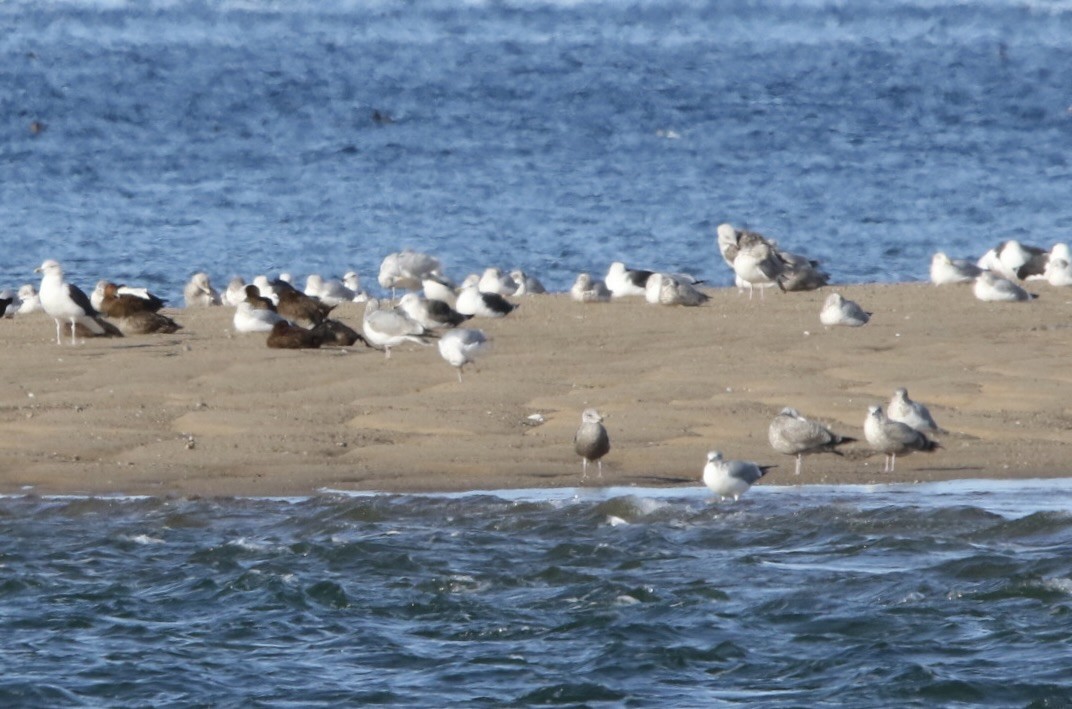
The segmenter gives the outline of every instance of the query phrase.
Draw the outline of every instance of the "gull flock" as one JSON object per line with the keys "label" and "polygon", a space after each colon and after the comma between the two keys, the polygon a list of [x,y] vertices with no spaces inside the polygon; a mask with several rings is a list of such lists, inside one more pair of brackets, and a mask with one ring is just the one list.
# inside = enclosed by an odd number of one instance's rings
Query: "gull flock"
{"label": "gull flock", "polygon": [[[407,249],[384,257],[376,281],[391,297],[370,297],[352,270],[336,281],[311,273],[300,291],[286,273],[273,280],[259,274],[249,284],[236,275],[220,293],[205,273],[193,273],[182,292],[186,308],[232,307],[235,332],[265,334],[267,347],[285,349],[363,346],[382,350],[389,360],[393,348],[407,343],[436,344],[441,358],[454,369],[461,384],[463,368],[489,352],[492,342],[482,330],[467,325],[478,319],[508,317],[520,307],[519,298],[548,292],[537,278],[518,269],[507,273],[493,266],[468,276],[458,285],[446,276],[439,258]],[[0,293],[0,313],[7,318],[43,312],[55,321],[57,345],[92,337],[118,337],[176,332],[183,326],[161,311],[167,304],[147,288],[99,280],[90,296],[66,279],[61,263],[49,258],[35,270],[42,275],[38,289],[29,283]],[[1049,251],[1010,240],[999,244],[974,262],[935,252],[930,263],[930,281],[937,286],[968,284],[977,300],[991,302],[1029,302],[1037,297],[1019,283],[1042,280],[1056,287],[1072,286],[1072,258],[1067,244],[1057,243]],[[747,289],[749,299],[773,287],[783,292],[816,290],[830,284],[818,261],[784,249],[760,233],[719,225],[716,242],[722,259],[732,271],[739,293]],[[634,296],[655,305],[697,307],[710,300],[698,279],[688,274],[630,268],[616,260],[601,279],[580,272],[568,293],[578,303],[603,303]],[[885,455],[884,471],[894,471],[897,457],[941,448],[933,436],[943,434],[926,407],[909,399],[906,388],[897,388],[885,411],[878,405],[869,406],[863,422],[863,438],[873,452]],[[769,423],[768,440],[772,450],[795,458],[795,474],[800,474],[804,456],[825,453],[840,455],[839,447],[856,441],[786,406]],[[700,477],[716,498],[736,500],[775,466],[725,459],[720,451],[710,451]],[[603,415],[591,407],[583,412],[573,443],[586,480],[589,463],[595,463],[602,478],[602,461],[611,449]],[[862,327],[874,315],[835,291],[825,299],[818,318],[824,327]],[[330,315],[343,302],[363,303],[365,308],[359,332]]]}

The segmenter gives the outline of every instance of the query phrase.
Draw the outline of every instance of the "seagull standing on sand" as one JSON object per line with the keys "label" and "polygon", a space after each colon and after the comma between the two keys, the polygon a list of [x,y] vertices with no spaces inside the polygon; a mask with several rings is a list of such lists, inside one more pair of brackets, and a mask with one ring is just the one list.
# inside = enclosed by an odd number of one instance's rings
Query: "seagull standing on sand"
{"label": "seagull standing on sand", "polygon": [[739,283],[747,286],[749,290],[749,299],[752,299],[754,289],[759,288],[763,299],[765,289],[775,285],[782,272],[783,264],[774,248],[765,241],[758,241],[748,246],[741,246],[733,262],[733,268]]}
{"label": "seagull standing on sand", "polygon": [[983,270],[978,266],[964,259],[952,259],[943,252],[936,252],[932,257],[930,269],[930,277],[933,284],[938,285],[965,283],[972,282]]}
{"label": "seagull standing on sand", "polygon": [[438,349],[443,359],[456,368],[459,382],[462,383],[462,370],[465,364],[473,362],[475,358],[488,350],[490,344],[485,334],[480,329],[457,328],[448,331],[442,335],[438,343]]}
{"label": "seagull standing on sand", "polygon": [[859,327],[865,325],[869,320],[872,313],[864,311],[856,302],[844,298],[838,293],[832,293],[826,299],[819,315],[820,323],[826,326],[836,326]]}
{"label": "seagull standing on sand", "polygon": [[573,285],[570,290],[570,296],[572,300],[585,303],[594,302],[608,302],[611,298],[611,293],[602,280],[594,279],[587,273],[579,273]]}
{"label": "seagull standing on sand", "polygon": [[42,309],[56,321],[57,344],[62,345],[62,328],[64,320],[70,323],[71,345],[76,344],[76,327],[80,325],[94,335],[122,336],[115,327],[102,321],[86,294],[76,286],[65,281],[62,268],[56,260],[45,260],[35,271],[43,274],[40,286],[39,293]]}
{"label": "seagull standing on sand", "polygon": [[977,277],[973,286],[973,293],[978,300],[989,302],[1015,302],[1030,301],[1038,296],[1030,293],[1012,281],[1001,277],[989,271],[984,271]]}
{"label": "seagull standing on sand", "polygon": [[429,339],[435,337],[425,327],[398,310],[382,307],[380,300],[374,298],[367,300],[363,321],[363,331],[366,341],[372,346],[385,349],[385,358],[390,358],[392,347],[408,341],[424,345],[429,344]]}
{"label": "seagull standing on sand", "polygon": [[753,462],[734,460],[726,461],[720,451],[712,451],[707,454],[707,462],[703,470],[703,482],[713,493],[723,500],[731,497],[735,501],[774,466],[760,466]]}
{"label": "seagull standing on sand", "polygon": [[582,416],[582,422],[574,437],[574,447],[577,454],[582,457],[582,480],[587,478],[587,469],[589,462],[596,461],[598,466],[598,475],[602,479],[602,458],[610,451],[610,443],[608,434],[603,424],[603,418],[596,409],[590,408],[583,411]]}
{"label": "seagull standing on sand", "polygon": [[408,250],[390,254],[382,261],[378,277],[378,281],[381,287],[392,290],[392,300],[396,289],[415,290],[421,288],[421,281],[429,274],[442,268],[439,260],[427,254]]}
{"label": "seagull standing on sand", "polygon": [[902,387],[895,390],[887,409],[887,418],[891,421],[901,422],[922,433],[944,433],[943,429],[938,426],[926,406],[909,398],[907,389]]}
{"label": "seagull standing on sand", "polygon": [[835,447],[843,444],[854,442],[855,438],[838,435],[825,426],[804,417],[793,408],[785,407],[772,421],[768,430],[768,440],[773,449],[783,454],[796,456],[795,474],[800,475],[803,456],[826,452],[842,455]]}
{"label": "seagull standing on sand", "polygon": [[221,305],[221,299],[219,294],[211,284],[208,274],[203,272],[199,272],[192,275],[184,288],[184,301],[186,307],[208,307]]}
{"label": "seagull standing on sand", "polygon": [[884,415],[881,406],[874,405],[869,407],[867,417],[864,423],[864,431],[866,440],[875,451],[884,453],[885,457],[884,472],[894,472],[896,456],[900,453],[903,457],[914,451],[930,452],[940,447],[938,443],[929,439],[925,435],[906,424],[890,420]]}

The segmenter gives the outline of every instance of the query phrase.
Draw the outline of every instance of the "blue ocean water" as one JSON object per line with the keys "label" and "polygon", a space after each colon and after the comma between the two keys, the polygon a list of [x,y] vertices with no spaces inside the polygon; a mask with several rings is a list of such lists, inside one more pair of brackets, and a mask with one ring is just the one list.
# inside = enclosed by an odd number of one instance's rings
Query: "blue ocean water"
{"label": "blue ocean water", "polygon": [[822,260],[838,283],[924,279],[933,250],[974,257],[1006,237],[1049,247],[1072,231],[1069,148],[1072,137],[1072,3],[1056,0],[664,1],[584,0],[404,1],[142,0],[9,0],[0,5],[0,224],[5,240],[0,287],[18,286],[44,258],[57,258],[83,288],[102,278],[146,284],[176,299],[188,274],[203,268],[218,282],[237,275],[358,271],[371,286],[381,257],[404,246],[434,252],[456,278],[489,265],[524,268],[563,290],[581,269],[602,273],[611,259],[663,270],[689,270],[719,285],[731,281],[714,248],[714,229],[722,220],[749,226]]}
{"label": "blue ocean water", "polygon": [[458,495],[320,495],[306,499],[105,499],[13,497],[0,499],[0,704],[6,707],[126,706],[581,706],[692,707],[739,704],[753,706],[1068,706],[1072,698],[1072,480],[875,486],[756,487],[737,503],[714,503],[704,489],[630,489],[486,492]]}

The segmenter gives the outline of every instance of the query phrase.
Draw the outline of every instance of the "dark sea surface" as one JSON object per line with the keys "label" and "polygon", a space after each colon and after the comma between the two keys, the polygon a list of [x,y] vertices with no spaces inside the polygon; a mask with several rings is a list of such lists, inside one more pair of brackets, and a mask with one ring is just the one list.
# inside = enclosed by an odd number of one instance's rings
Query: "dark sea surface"
{"label": "dark sea surface", "polygon": [[0,499],[0,705],[7,707],[242,707],[398,705],[409,706],[581,706],[702,707],[733,704],[773,707],[1003,706],[1064,707],[1072,701],[1072,481],[969,481],[921,485],[810,487],[758,486],[736,503],[715,503],[703,488],[518,491],[431,496],[389,495],[346,496],[329,492],[307,499],[164,500],[12,497]]}
{"label": "dark sea surface", "polygon": [[731,282],[714,246],[714,228],[724,220],[758,229],[790,248],[822,259],[837,283],[924,280],[934,250],[975,257],[1007,237],[1047,247],[1072,234],[1072,3],[1054,0],[654,1],[428,1],[106,0],[80,2],[9,0],[0,4],[0,228],[4,236],[0,288],[34,280],[31,270],[46,258],[59,259],[84,290],[101,278],[149,285],[176,300],[187,275],[202,268],[223,284],[231,275],[358,271],[371,287],[382,256],[407,246],[438,254],[455,279],[486,266],[522,267],[563,290],[582,269],[602,273],[614,258],[640,267],[690,271],[718,285]]}

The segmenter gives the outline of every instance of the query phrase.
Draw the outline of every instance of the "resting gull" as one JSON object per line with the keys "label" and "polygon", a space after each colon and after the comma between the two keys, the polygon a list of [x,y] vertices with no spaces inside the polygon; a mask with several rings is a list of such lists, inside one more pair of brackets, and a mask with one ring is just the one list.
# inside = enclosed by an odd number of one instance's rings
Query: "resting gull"
{"label": "resting gull", "polygon": [[429,330],[400,311],[389,307],[383,307],[378,299],[372,298],[367,301],[363,321],[363,332],[366,340],[370,345],[385,350],[385,358],[391,358],[391,348],[407,341],[425,345],[435,336]]}
{"label": "resting gull", "polygon": [[[766,288],[776,284],[784,291],[805,291],[817,289],[828,284],[830,276],[820,268],[820,262],[802,255],[779,249],[776,242],[756,232],[738,229],[727,223],[717,227],[717,241],[722,258],[735,271],[735,281],[738,288],[748,287],[751,295],[754,287]],[[747,259],[738,266],[737,258],[743,251]]]}
{"label": "resting gull", "polygon": [[902,387],[895,390],[887,409],[887,418],[892,421],[901,422],[922,433],[944,433],[943,429],[938,426],[926,406],[909,398],[907,389]]}
{"label": "resting gull", "polygon": [[513,295],[518,296],[540,294],[545,294],[547,291],[541,281],[534,276],[530,275],[519,269],[515,269],[508,274],[518,285],[517,289]]}
{"label": "resting gull", "polygon": [[464,328],[456,328],[448,331],[442,335],[438,343],[438,348],[441,356],[452,366],[457,367],[458,382],[462,382],[462,370],[465,364],[473,362],[475,358],[488,350],[490,345],[485,333],[478,329]]}
{"label": "resting gull", "polygon": [[[1057,259],[1052,259],[1048,262],[1045,274],[1045,278],[1050,285],[1058,287],[1072,286],[1072,266],[1068,260],[1059,258]],[[20,314],[22,310],[20,307]]]}
{"label": "resting gull", "polygon": [[577,454],[582,457],[582,480],[586,478],[588,464],[593,461],[597,462],[599,478],[602,478],[602,459],[610,450],[609,436],[603,424],[603,418],[597,410],[592,407],[583,411],[582,416],[582,422],[574,437],[574,447]]}
{"label": "resting gull", "polygon": [[233,324],[237,332],[245,333],[254,332],[270,332],[276,323],[285,319],[276,312],[272,301],[260,295],[258,287],[253,285],[247,285],[245,289],[245,299],[237,304],[233,320]]}
{"label": "resting gull", "polygon": [[932,257],[930,269],[930,280],[936,285],[942,285],[972,282],[983,270],[978,266],[964,259],[952,259],[943,252],[936,252]]}
{"label": "resting gull", "polygon": [[518,307],[498,294],[480,292],[475,284],[462,287],[455,304],[455,309],[462,315],[495,318],[504,317]]}
{"label": "resting gull", "polygon": [[732,497],[734,502],[771,469],[777,466],[760,466],[753,462],[737,460],[725,460],[721,452],[717,451],[712,451],[707,454],[707,462],[704,467],[702,479],[705,485],[722,500]]}
{"label": "resting gull", "polygon": [[332,279],[325,281],[321,275],[316,273],[307,275],[304,294],[317,299],[326,305],[334,307],[346,302],[352,302],[356,293],[341,281]]}
{"label": "resting gull", "polygon": [[485,269],[478,282],[477,288],[480,292],[497,294],[503,296],[514,295],[518,289],[519,285],[511,276],[503,274],[499,268],[491,267]]}
{"label": "resting gull", "polygon": [[362,303],[368,301],[368,294],[361,286],[360,279],[357,273],[353,271],[349,271],[343,275],[343,285],[355,294],[352,299],[353,302]]}
{"label": "resting gull", "polygon": [[212,285],[208,273],[199,272],[193,274],[184,288],[184,301],[186,307],[209,307],[221,305],[220,295]]}
{"label": "resting gull", "polygon": [[611,293],[602,280],[594,279],[587,273],[579,273],[576,279],[570,290],[570,296],[572,300],[579,302],[608,302],[611,298]]}
{"label": "resting gull", "polygon": [[885,455],[884,472],[894,472],[895,462],[897,454],[904,456],[916,451],[930,452],[940,447],[938,443],[929,439],[921,432],[902,422],[889,420],[883,413],[881,406],[874,405],[869,407],[867,416],[864,423],[864,431],[866,440],[873,449]]}
{"label": "resting gull", "polygon": [[828,452],[841,455],[836,446],[856,441],[856,439],[839,435],[820,423],[807,419],[794,409],[787,406],[773,418],[768,430],[768,440],[773,449],[783,454],[796,456],[795,474],[800,475],[803,456],[812,454]]}
{"label": "resting gull", "polygon": [[126,335],[159,333],[172,334],[183,327],[170,318],[154,310],[155,303],[134,295],[120,293],[120,287],[113,283],[105,283],[99,310],[105,316],[116,319],[120,330]]}
{"label": "resting gull", "polygon": [[864,325],[869,321],[871,313],[863,310],[856,302],[845,299],[840,293],[832,293],[826,299],[819,315],[820,322],[825,326],[836,326],[859,327]]}
{"label": "resting gull", "polygon": [[62,328],[64,320],[69,322],[71,331],[71,345],[76,343],[76,331],[79,326],[93,336],[122,336],[121,332],[114,326],[102,320],[85,293],[76,286],[65,281],[62,268],[57,261],[50,259],[45,261],[35,271],[43,274],[40,286],[39,293],[42,309],[56,321],[57,344],[62,345]]}
{"label": "resting gull", "polygon": [[36,290],[32,284],[23,284],[18,290],[17,294],[20,304],[17,313],[19,315],[25,315],[42,310],[41,302]]}
{"label": "resting gull", "polygon": [[246,284],[243,278],[239,276],[235,276],[229,282],[227,288],[221,296],[221,300],[224,305],[235,307],[246,299]]}
{"label": "resting gull", "polygon": [[628,269],[623,262],[617,261],[611,264],[605,277],[604,281],[613,298],[618,298],[632,296],[644,297],[647,281],[654,272],[648,270]]}
{"label": "resting gull", "polygon": [[471,315],[463,315],[444,302],[436,299],[425,298],[414,292],[409,292],[401,297],[398,307],[408,316],[428,329],[437,329],[455,327],[472,317]]}
{"label": "resting gull", "polygon": [[433,272],[426,275],[422,282],[422,286],[425,296],[430,299],[438,300],[447,304],[453,308],[456,304],[457,298],[457,289],[455,284],[443,275],[437,272]]}
{"label": "resting gull", "polygon": [[1012,281],[997,275],[989,271],[983,271],[975,280],[973,287],[973,293],[977,299],[989,302],[1006,302],[1029,301],[1039,296],[1030,293]]}
{"label": "resting gull", "polygon": [[999,244],[985,253],[977,262],[977,266],[985,270],[992,271],[1007,279],[1025,279],[1032,275],[1041,274],[1045,266],[1045,261],[1048,254],[1044,249],[1033,246],[1026,246],[1015,240],[1008,240]]}

